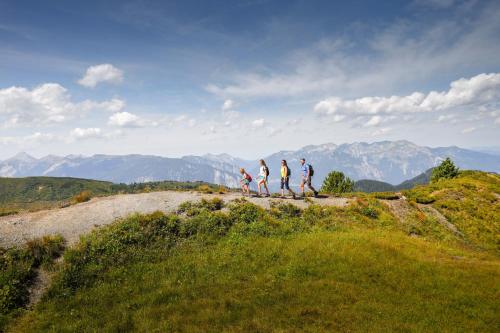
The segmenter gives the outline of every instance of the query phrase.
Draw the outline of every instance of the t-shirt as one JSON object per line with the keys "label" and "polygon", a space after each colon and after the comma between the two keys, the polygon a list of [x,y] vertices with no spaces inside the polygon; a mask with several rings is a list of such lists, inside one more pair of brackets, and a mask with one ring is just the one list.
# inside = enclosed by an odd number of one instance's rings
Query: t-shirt
{"label": "t-shirt", "polygon": [[287,168],[286,166],[282,166],[281,169],[281,176],[282,178],[286,178],[287,176]]}
{"label": "t-shirt", "polygon": [[309,164],[304,164],[301,169],[303,174],[303,177],[307,177],[309,169]]}
{"label": "t-shirt", "polygon": [[263,177],[266,177],[266,167],[264,166],[262,166],[260,167],[260,171],[259,175]]}

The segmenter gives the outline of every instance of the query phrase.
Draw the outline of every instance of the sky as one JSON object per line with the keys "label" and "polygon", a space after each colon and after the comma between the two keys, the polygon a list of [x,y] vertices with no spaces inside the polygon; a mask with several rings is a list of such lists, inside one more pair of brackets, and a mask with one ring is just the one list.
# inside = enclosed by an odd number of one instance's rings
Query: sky
{"label": "sky", "polygon": [[227,153],[244,158],[259,158],[281,150],[293,150],[311,144],[407,140],[425,146],[500,147],[500,2],[475,0],[347,1],[286,0],[196,1],[83,1],[61,0],[46,1],[0,0],[0,160],[24,150],[34,156],[80,154],[149,154],[175,157],[192,154]]}

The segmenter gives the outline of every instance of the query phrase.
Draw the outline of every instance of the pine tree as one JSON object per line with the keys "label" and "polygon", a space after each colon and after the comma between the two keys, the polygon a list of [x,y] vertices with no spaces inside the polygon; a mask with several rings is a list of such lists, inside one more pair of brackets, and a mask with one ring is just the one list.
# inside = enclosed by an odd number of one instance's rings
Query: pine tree
{"label": "pine tree", "polygon": [[436,182],[440,180],[441,179],[449,179],[457,177],[459,173],[459,169],[455,165],[452,160],[448,157],[437,167],[432,170],[431,180],[432,182]]}
{"label": "pine tree", "polygon": [[347,177],[341,172],[337,171],[331,171],[325,179],[322,186],[321,191],[328,193],[340,193],[351,192],[354,187],[354,181]]}

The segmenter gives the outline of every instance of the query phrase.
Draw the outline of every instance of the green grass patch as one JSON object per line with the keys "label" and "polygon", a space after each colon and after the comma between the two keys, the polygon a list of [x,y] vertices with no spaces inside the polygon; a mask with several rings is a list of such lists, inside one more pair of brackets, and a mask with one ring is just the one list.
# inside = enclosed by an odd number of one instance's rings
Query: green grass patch
{"label": "green grass patch", "polygon": [[[97,230],[81,239],[80,243],[68,250],[51,287],[39,305],[11,322],[8,330],[15,332],[70,331],[218,332],[222,331],[281,332],[369,331],[378,332],[396,331],[439,332],[497,331],[500,326],[498,315],[500,311],[500,261],[492,240],[497,237],[499,176],[482,173],[461,173],[460,177],[404,192],[410,201],[404,220],[398,220],[386,204],[371,195],[360,195],[345,207],[329,207],[313,204],[302,210],[288,203],[276,203],[266,210],[243,199],[226,203],[218,199],[182,204],[177,214],[166,215],[160,212],[147,215],[134,215]],[[465,240],[457,236],[419,206],[416,197],[432,196],[435,200],[431,205],[438,210],[465,235]],[[21,265],[23,260],[12,260]]]}
{"label": "green grass patch", "polygon": [[23,307],[27,304],[29,296],[28,289],[30,287],[35,276],[35,269],[43,265],[47,266],[51,264],[53,260],[61,254],[64,248],[64,240],[59,236],[48,236],[30,241],[24,247],[18,248],[0,249],[0,332],[10,319],[16,316]]}
{"label": "green grass patch", "polygon": [[[426,186],[419,186],[404,193],[409,199],[421,203],[430,204],[444,215],[450,222],[456,226],[470,244],[483,249],[494,250],[500,253],[500,206],[499,202],[500,194],[500,176],[482,172],[466,171],[461,173],[456,179],[444,179]],[[422,201],[422,198],[432,198],[431,202]]]}

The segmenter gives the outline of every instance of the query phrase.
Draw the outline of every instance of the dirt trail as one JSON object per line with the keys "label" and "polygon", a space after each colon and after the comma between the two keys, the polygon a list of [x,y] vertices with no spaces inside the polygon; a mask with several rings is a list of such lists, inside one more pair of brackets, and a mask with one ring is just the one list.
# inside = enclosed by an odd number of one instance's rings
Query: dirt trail
{"label": "dirt trail", "polygon": [[[2,217],[0,217],[0,247],[5,247],[22,244],[28,240],[46,235],[60,234],[67,240],[70,245],[78,241],[80,235],[90,232],[94,227],[108,224],[119,218],[124,217],[134,212],[149,213],[158,210],[166,212],[174,212],[183,201],[197,201],[203,198],[221,197],[226,203],[242,196],[238,193],[216,194],[203,194],[196,192],[187,192],[165,191],[137,194],[127,194],[96,198],[88,202],[60,209],[55,209]],[[254,197],[246,199],[265,208],[269,208],[271,202],[283,201],[292,203],[302,208],[308,207],[308,203],[302,200],[297,200],[273,198],[261,198]],[[313,202],[323,205],[338,206],[345,206],[350,200],[343,198],[328,198],[316,199],[312,198]]]}

